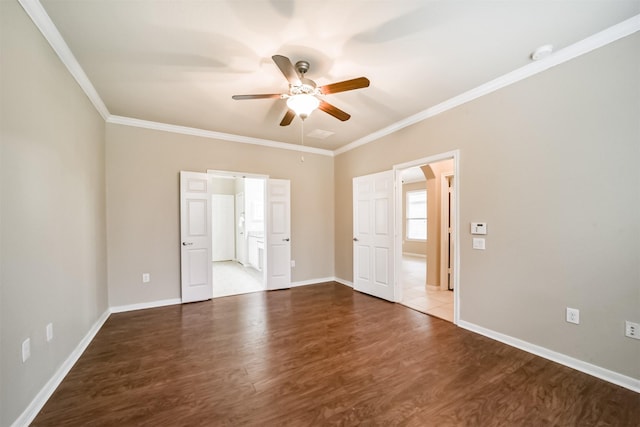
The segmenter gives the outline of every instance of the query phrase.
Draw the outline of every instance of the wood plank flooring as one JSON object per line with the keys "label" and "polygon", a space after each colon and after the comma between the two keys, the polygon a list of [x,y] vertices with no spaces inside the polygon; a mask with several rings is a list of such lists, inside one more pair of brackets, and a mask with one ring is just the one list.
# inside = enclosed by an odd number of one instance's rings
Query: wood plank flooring
{"label": "wood plank flooring", "polygon": [[640,418],[640,395],[457,327],[448,322],[356,292],[347,287],[333,282],[288,290],[240,295],[203,302],[112,315],[32,424],[38,426],[298,426],[397,425],[418,426],[638,426]]}

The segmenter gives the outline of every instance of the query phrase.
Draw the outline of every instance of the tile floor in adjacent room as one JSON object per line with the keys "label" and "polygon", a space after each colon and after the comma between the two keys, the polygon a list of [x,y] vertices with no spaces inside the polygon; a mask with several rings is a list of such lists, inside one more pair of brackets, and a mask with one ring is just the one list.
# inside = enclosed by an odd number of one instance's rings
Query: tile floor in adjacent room
{"label": "tile floor in adjacent room", "polygon": [[430,286],[425,286],[426,280],[426,258],[409,255],[403,255],[402,268],[402,280],[403,290],[401,304],[421,312],[453,322],[453,291],[441,290]]}
{"label": "tile floor in adjacent room", "polygon": [[235,261],[222,261],[218,262],[213,262],[213,298],[260,291],[265,291],[265,286],[263,285],[262,272],[250,267],[246,267]]}

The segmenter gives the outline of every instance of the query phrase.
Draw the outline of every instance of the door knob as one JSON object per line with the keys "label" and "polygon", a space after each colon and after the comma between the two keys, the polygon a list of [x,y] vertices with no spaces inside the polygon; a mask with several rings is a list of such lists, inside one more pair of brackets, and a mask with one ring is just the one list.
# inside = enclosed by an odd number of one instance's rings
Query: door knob
{"label": "door knob", "polygon": [[184,246],[188,246],[193,245],[193,242],[182,242],[183,247]]}
{"label": "door knob", "polygon": [[356,242],[359,241],[358,238],[354,237],[353,240],[354,241]]}
{"label": "door knob", "polygon": [[286,241],[287,241],[287,242],[291,240],[288,238],[286,238],[281,240]]}

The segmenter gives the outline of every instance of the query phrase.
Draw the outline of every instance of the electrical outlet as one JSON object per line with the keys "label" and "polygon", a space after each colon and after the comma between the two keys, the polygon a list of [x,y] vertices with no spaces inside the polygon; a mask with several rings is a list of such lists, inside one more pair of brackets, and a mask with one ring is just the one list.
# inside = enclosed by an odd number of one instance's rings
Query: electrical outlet
{"label": "electrical outlet", "polygon": [[578,324],[580,323],[579,314],[579,309],[571,308],[567,307],[566,310],[566,321],[570,323]]}
{"label": "electrical outlet", "polygon": [[291,267],[294,268],[295,268],[296,265],[295,260],[291,260]]}
{"label": "electrical outlet", "polygon": [[46,325],[46,341],[49,342],[53,340],[53,325],[54,324],[50,323]]}
{"label": "electrical outlet", "polygon": [[30,338],[28,338],[22,342],[22,361],[23,363],[27,361],[30,357],[31,354],[30,349]]}
{"label": "electrical outlet", "polygon": [[640,324],[628,321],[625,321],[625,336],[630,338],[639,339],[640,339]]}
{"label": "electrical outlet", "polygon": [[143,273],[142,276],[142,282],[145,283],[149,283],[150,281],[150,274],[148,273]]}

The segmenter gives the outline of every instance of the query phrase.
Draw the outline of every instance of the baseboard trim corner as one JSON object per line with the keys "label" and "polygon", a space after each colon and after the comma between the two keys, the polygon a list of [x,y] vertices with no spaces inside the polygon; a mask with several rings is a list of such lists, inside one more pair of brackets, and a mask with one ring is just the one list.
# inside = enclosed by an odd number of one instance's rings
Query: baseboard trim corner
{"label": "baseboard trim corner", "polygon": [[164,306],[181,304],[181,298],[174,298],[172,299],[161,300],[148,302],[117,306],[110,307],[110,313],[118,313],[138,310],[152,308],[162,307]]}
{"label": "baseboard trim corner", "polygon": [[334,277],[333,280],[343,285],[353,288],[353,282],[343,279],[336,277]]}
{"label": "baseboard trim corner", "polygon": [[108,308],[96,321],[74,349],[66,359],[42,388],[23,412],[10,426],[17,427],[27,426],[32,422],[54,392],[81,356],[111,314]]}
{"label": "baseboard trim corner", "polygon": [[579,371],[603,380],[620,386],[640,394],[640,380],[601,367],[531,343],[480,326],[460,319],[457,326],[479,334],[511,346]]}

